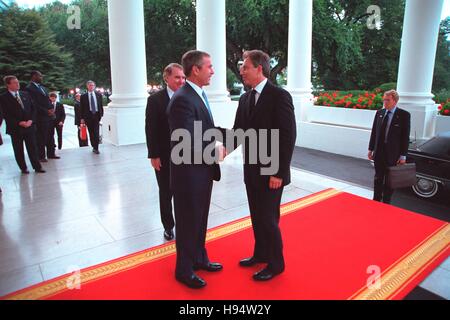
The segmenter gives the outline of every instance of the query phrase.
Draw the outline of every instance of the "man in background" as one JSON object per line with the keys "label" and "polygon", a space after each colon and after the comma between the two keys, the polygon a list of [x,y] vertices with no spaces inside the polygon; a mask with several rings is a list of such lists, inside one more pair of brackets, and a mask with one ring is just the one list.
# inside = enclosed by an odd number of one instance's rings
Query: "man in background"
{"label": "man in background", "polygon": [[12,143],[15,158],[22,174],[29,174],[25,160],[23,144],[25,144],[30,162],[37,173],[45,173],[38,158],[36,143],[35,107],[31,98],[27,92],[20,91],[20,85],[18,80],[14,75],[4,77],[4,82],[8,91],[0,96],[0,103],[6,123],[6,133],[10,135]]}
{"label": "man in background", "polygon": [[375,170],[374,183],[374,193],[373,200],[390,204],[394,190],[388,187],[387,180],[388,167],[392,166],[405,164],[409,145],[410,127],[410,113],[397,107],[399,96],[395,90],[390,90],[384,93],[383,100],[383,109],[378,110],[375,115],[369,144],[368,159],[374,161]]}
{"label": "man in background", "polygon": [[87,88],[87,93],[83,94],[80,99],[80,103],[81,115],[80,124],[86,124],[88,128],[93,153],[99,154],[99,129],[100,121],[103,116],[103,108],[102,95],[95,91],[96,85],[94,81],[89,80],[86,84]]}
{"label": "man in background", "polygon": [[171,241],[174,237],[173,229],[175,225],[172,210],[172,199],[173,195],[170,189],[170,132],[167,114],[167,109],[170,99],[179,88],[185,84],[185,77],[182,66],[176,63],[170,63],[164,70],[164,80],[167,86],[161,90],[149,96],[146,111],[146,137],[148,152],[148,156],[155,171],[159,189],[159,199],[161,220],[164,228],[164,238]]}
{"label": "man in background", "polygon": [[36,120],[37,138],[38,154],[40,162],[47,162],[46,156],[50,159],[59,159],[59,157],[55,155],[55,147],[53,139],[50,139],[50,135],[53,130],[51,127],[55,119],[55,114],[51,104],[47,90],[42,84],[43,76],[39,71],[31,71],[31,81],[26,88],[26,90],[30,95],[37,112]]}
{"label": "man in background", "polygon": [[51,102],[55,115],[55,119],[51,125],[52,129],[50,133],[50,139],[54,141],[54,134],[56,130],[58,142],[58,149],[61,150],[62,148],[62,135],[64,123],[66,116],[63,104],[57,101],[57,93],[53,92],[49,94],[49,95]]}

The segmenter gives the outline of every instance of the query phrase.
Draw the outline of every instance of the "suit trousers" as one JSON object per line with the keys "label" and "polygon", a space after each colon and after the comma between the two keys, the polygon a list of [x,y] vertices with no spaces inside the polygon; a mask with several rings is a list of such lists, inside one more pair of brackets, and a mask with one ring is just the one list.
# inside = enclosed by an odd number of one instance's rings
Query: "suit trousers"
{"label": "suit trousers", "polygon": [[27,169],[27,166],[25,161],[24,150],[23,144],[25,143],[28,155],[33,168],[37,170],[41,169],[41,165],[39,161],[37,148],[36,143],[35,128],[28,128],[25,133],[21,134],[12,134],[11,137],[14,154],[17,163],[20,169],[23,171]]}
{"label": "suit trousers", "polygon": [[254,248],[253,257],[257,259],[268,263],[268,268],[275,272],[280,272],[284,270],[284,265],[283,248],[281,232],[279,227],[281,199],[284,187],[275,190],[263,188],[256,188],[246,183],[247,194],[255,241]]}
{"label": "suit trousers", "polygon": [[[46,147],[47,149],[47,156],[50,152],[50,156],[51,154],[51,149],[49,153],[48,149],[50,144],[49,141],[49,136],[52,123],[49,121],[41,121],[36,123],[36,130],[37,128],[36,135],[37,143],[38,155],[39,159],[45,159],[46,157]],[[53,149],[54,152],[54,143],[52,147]]]}
{"label": "suit trousers", "polygon": [[57,134],[58,144],[58,148],[59,150],[62,149],[63,135],[63,126],[56,124],[55,126],[55,130]]}
{"label": "suit trousers", "polygon": [[205,265],[209,263],[209,260],[205,246],[208,217],[210,204],[213,181],[212,180],[194,184],[191,188],[179,189],[173,191],[174,197],[176,240],[176,248],[177,254],[175,275],[179,277],[190,277],[193,273],[193,267],[196,265]]}
{"label": "suit trousers", "polygon": [[172,207],[172,199],[173,195],[170,186],[170,163],[169,158],[161,158],[161,165],[160,171],[155,171],[156,176],[159,189],[159,199],[161,220],[165,230],[173,229],[175,224],[173,216]]}
{"label": "suit trousers", "polygon": [[387,168],[392,165],[387,163],[386,157],[385,148],[384,144],[380,144],[376,156],[374,160],[375,171],[374,182],[374,193],[373,200],[390,204],[394,190],[387,186]]}
{"label": "suit trousers", "polygon": [[96,118],[92,118],[90,119],[86,119],[86,124],[89,132],[89,136],[93,149],[98,150],[99,144],[99,120]]}

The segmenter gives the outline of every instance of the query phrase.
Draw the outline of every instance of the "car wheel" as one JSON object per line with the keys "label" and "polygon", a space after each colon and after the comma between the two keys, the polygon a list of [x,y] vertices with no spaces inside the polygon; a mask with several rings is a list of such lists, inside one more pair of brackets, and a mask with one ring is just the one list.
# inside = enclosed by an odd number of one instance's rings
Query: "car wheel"
{"label": "car wheel", "polygon": [[434,196],[438,193],[439,189],[439,184],[435,181],[423,178],[417,178],[417,180],[416,184],[412,186],[412,188],[416,195],[423,198],[430,198]]}

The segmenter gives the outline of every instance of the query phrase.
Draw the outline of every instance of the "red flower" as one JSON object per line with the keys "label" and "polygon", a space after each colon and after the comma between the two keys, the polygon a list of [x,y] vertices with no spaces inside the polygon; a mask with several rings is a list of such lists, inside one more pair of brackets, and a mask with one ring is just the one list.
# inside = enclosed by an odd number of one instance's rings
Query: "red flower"
{"label": "red flower", "polygon": [[444,110],[444,114],[446,115],[450,114],[450,110],[449,109],[445,109],[447,110]]}
{"label": "red flower", "polygon": [[443,107],[443,104],[442,104],[438,106],[438,110],[441,111]]}

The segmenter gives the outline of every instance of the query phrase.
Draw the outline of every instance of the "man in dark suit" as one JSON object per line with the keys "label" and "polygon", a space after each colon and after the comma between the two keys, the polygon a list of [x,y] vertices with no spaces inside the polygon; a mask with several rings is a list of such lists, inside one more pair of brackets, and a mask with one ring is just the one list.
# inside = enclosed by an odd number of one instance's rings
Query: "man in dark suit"
{"label": "man in dark suit", "polygon": [[409,145],[410,127],[410,113],[397,107],[399,96],[395,90],[391,90],[384,93],[383,101],[384,108],[377,111],[374,120],[369,145],[368,160],[374,160],[375,169],[374,186],[374,195],[373,200],[386,203],[390,203],[394,190],[388,187],[386,181],[388,167],[392,166],[405,164]]}
{"label": "man in dark suit", "polygon": [[55,92],[51,92],[49,96],[51,101],[51,103],[55,113],[55,119],[53,123],[51,124],[53,129],[51,132],[50,139],[53,140],[53,144],[54,142],[54,134],[56,130],[58,141],[58,149],[61,150],[62,146],[62,135],[64,123],[66,116],[64,106],[62,103],[56,101],[57,99],[57,95]]}
{"label": "man in dark suit", "polygon": [[96,92],[95,91],[96,83],[90,80],[86,83],[88,92],[82,95],[80,99],[81,118],[80,121],[81,124],[86,124],[88,128],[91,145],[95,154],[99,154],[100,153],[98,149],[99,145],[99,127],[100,121],[103,116],[103,108],[102,95]]}
{"label": "man in dark suit", "polygon": [[[189,133],[188,150],[181,150],[183,159],[186,155],[189,160],[179,159],[174,153],[174,148],[178,143],[172,140],[171,169],[171,187],[174,197],[177,260],[176,265],[175,276],[178,281],[192,288],[200,288],[205,286],[206,282],[195,274],[194,270],[200,269],[212,272],[222,270],[222,264],[210,262],[205,246],[207,224],[213,181],[220,181],[220,169],[217,163],[208,164],[202,156],[206,146],[210,145],[215,140],[202,141],[203,133],[207,130],[215,127],[207,97],[202,87],[209,84],[211,77],[214,73],[210,55],[204,52],[192,50],[184,54],[182,60],[183,69],[187,78],[186,84],[175,93],[168,106],[168,116],[172,139],[181,131]],[[202,137],[194,137],[194,127],[200,125]]]}
{"label": "man in dark suit", "polygon": [[164,70],[164,77],[167,87],[149,96],[146,109],[146,137],[148,152],[148,158],[151,159],[151,164],[155,171],[156,176],[159,188],[159,199],[161,220],[164,228],[164,238],[171,241],[174,237],[173,229],[175,225],[172,210],[172,193],[170,189],[170,132],[167,114],[167,107],[172,96],[185,82],[185,78],[182,65],[171,63]]}
{"label": "man in dark suit", "polygon": [[6,133],[11,136],[12,144],[16,161],[23,174],[29,174],[25,160],[23,144],[25,143],[30,161],[34,170],[38,173],[45,173],[38,158],[36,143],[35,110],[31,97],[25,92],[19,91],[20,87],[18,79],[14,76],[5,76],[4,81],[8,91],[0,96],[0,103],[6,123]]}
{"label": "man in dark suit", "polygon": [[37,109],[36,125],[37,133],[37,137],[38,155],[41,162],[47,162],[46,157],[50,159],[59,159],[59,157],[55,155],[55,148],[53,139],[50,139],[50,133],[54,130],[50,127],[56,117],[50,101],[47,90],[42,84],[43,76],[39,71],[31,71],[31,81],[26,88],[26,90],[30,95],[33,102]]}
{"label": "man in dark suit", "polygon": [[[266,267],[253,275],[254,280],[260,281],[269,280],[284,271],[285,266],[281,232],[279,227],[280,213],[280,205],[284,187],[290,183],[290,164],[296,140],[296,124],[292,96],[285,90],[275,86],[267,79],[270,73],[270,57],[265,53],[258,50],[244,52],[244,61],[240,71],[244,84],[252,89],[240,97],[233,130],[257,130],[257,137],[256,146],[250,146],[251,142],[243,144],[244,162],[244,176],[255,241],[253,255],[240,261],[240,265],[244,267],[252,266],[258,263],[267,263]],[[278,159],[278,168],[273,169],[273,174],[264,173],[264,169],[269,165],[262,163],[260,157],[261,149],[261,138],[259,130],[267,130],[269,137],[267,144],[268,154]],[[277,148],[272,145],[270,135],[279,131],[278,154],[270,154]],[[251,155],[252,149],[258,151],[258,156],[252,155],[257,161],[251,161]],[[229,149],[229,142],[226,143],[227,149]]]}
{"label": "man in dark suit", "polygon": [[81,111],[80,100],[81,94],[76,92],[75,96],[74,109],[74,123],[77,127],[77,134],[80,148],[81,147],[89,146],[88,145],[88,140],[87,135],[85,140],[82,140],[80,135],[81,115]]}

